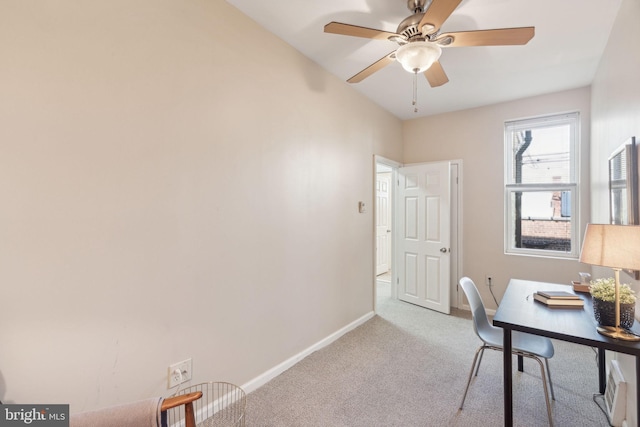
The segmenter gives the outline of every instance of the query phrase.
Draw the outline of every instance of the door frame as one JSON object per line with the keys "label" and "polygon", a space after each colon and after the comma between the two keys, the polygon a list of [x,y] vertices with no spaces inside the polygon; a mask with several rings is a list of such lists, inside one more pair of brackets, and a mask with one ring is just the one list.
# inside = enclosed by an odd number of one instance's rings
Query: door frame
{"label": "door frame", "polygon": [[[462,159],[449,160],[451,171],[457,170],[457,180],[452,171],[451,177],[452,198],[451,209],[451,226],[452,230],[451,243],[450,304],[452,308],[469,309],[468,305],[464,303],[463,293],[459,291],[458,281],[463,275],[463,203],[463,163]],[[374,154],[372,179],[373,185],[373,200],[375,201],[375,186],[378,163],[392,168],[391,221],[392,232],[391,241],[392,252],[391,257],[391,295],[392,299],[398,299],[398,280],[396,264],[398,247],[396,238],[400,225],[396,213],[397,196],[396,185],[398,178],[398,169],[405,164]],[[373,206],[372,234],[373,244],[372,261],[373,293],[374,311],[377,311],[376,258],[376,228],[375,224],[376,206],[374,201]]]}
{"label": "door frame", "polygon": [[462,159],[450,160],[452,171],[456,170],[457,174],[452,173],[451,180],[452,195],[451,204],[451,227],[452,231],[451,242],[451,295],[456,295],[456,298],[451,298],[452,308],[471,310],[469,305],[465,303],[464,294],[459,288],[459,279],[464,276],[463,271],[463,208],[463,163]]}

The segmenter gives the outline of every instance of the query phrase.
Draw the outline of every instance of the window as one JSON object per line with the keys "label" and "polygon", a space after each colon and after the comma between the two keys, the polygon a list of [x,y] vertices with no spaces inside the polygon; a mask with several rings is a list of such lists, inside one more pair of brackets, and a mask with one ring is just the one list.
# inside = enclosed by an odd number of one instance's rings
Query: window
{"label": "window", "polygon": [[505,123],[505,253],[574,258],[578,257],[578,220],[577,209],[579,205],[578,182],[578,127],[579,113],[571,113],[509,122]]}

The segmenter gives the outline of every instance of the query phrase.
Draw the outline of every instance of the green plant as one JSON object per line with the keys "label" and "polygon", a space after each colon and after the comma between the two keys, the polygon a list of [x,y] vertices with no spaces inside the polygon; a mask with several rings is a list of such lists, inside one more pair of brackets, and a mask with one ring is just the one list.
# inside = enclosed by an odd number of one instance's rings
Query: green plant
{"label": "green plant", "polygon": [[[615,282],[614,278],[608,278],[604,279],[591,280],[590,291],[591,297],[604,301],[611,302],[615,302]],[[635,303],[636,297],[634,291],[630,288],[628,284],[621,284],[619,289],[620,301],[621,304],[628,304]]]}

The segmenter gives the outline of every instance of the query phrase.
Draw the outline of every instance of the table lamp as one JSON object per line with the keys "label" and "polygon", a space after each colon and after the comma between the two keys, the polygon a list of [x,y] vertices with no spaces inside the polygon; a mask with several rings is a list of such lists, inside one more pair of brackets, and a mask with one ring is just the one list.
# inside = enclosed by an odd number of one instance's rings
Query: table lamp
{"label": "table lamp", "polygon": [[621,269],[640,270],[640,226],[604,224],[588,224],[585,234],[580,258],[580,262],[588,264],[613,268],[615,277],[615,327],[598,326],[598,332],[612,338],[630,341],[639,341],[640,337],[628,332],[620,326],[620,297],[619,292],[620,286],[619,275]]}

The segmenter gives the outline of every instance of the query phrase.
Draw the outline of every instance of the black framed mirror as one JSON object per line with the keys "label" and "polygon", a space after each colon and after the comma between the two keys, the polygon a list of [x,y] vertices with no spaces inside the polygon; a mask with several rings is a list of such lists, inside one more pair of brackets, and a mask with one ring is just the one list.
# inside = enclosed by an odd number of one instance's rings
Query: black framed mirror
{"label": "black framed mirror", "polygon": [[[612,153],[609,159],[609,195],[610,223],[624,225],[640,225],[639,200],[639,180],[638,147],[635,137],[631,137]],[[640,271],[628,271],[636,280],[640,279]]]}

